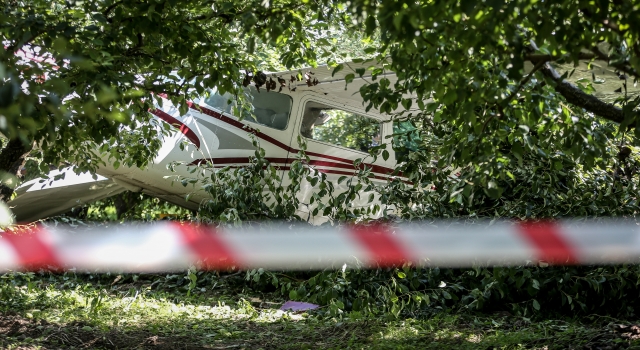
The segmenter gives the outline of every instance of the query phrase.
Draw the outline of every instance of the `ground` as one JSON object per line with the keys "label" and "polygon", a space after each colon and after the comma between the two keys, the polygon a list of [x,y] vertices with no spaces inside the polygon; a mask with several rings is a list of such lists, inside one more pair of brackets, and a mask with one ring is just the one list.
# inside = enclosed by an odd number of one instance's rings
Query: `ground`
{"label": "ground", "polygon": [[[385,317],[362,319],[345,313],[342,317],[330,317],[320,312],[294,313],[277,310],[284,300],[276,294],[262,294],[242,286],[243,275],[236,275],[231,277],[212,275],[211,282],[188,290],[185,275],[140,276],[86,275],[67,274],[20,274],[0,275],[0,348],[7,349],[393,349],[640,349],[640,333],[639,322],[622,321],[594,315],[580,319],[558,319],[532,320],[507,314],[430,313],[426,315],[405,315],[399,319]],[[236,284],[226,283],[235,278]]]}

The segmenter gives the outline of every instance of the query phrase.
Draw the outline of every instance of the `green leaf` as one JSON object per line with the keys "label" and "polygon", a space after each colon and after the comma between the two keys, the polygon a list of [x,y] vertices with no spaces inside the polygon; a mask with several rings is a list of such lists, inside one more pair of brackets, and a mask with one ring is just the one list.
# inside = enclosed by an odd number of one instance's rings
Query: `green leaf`
{"label": "green leaf", "polygon": [[342,70],[343,70],[344,67],[343,64],[339,64],[333,69],[332,73],[332,77],[336,75],[335,74]]}
{"label": "green leaf", "polygon": [[533,299],[532,305],[535,310],[540,310],[540,305],[536,299]]}
{"label": "green leaf", "polygon": [[539,290],[540,288],[540,286],[538,280],[534,279],[532,279],[532,287],[535,289]]}
{"label": "green leaf", "polygon": [[345,76],[345,81],[347,84],[352,82],[354,80],[355,76],[353,73],[350,73]]}
{"label": "green leaf", "polygon": [[403,14],[404,13],[400,12],[396,14],[393,19],[393,23],[396,29],[396,30],[400,30],[401,27],[403,23]]}

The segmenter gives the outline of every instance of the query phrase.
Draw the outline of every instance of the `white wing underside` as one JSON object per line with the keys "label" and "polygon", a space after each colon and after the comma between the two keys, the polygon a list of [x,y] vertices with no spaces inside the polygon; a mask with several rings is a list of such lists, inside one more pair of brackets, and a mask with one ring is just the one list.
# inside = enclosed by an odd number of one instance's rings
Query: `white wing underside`
{"label": "white wing underside", "polygon": [[[17,197],[8,203],[16,218],[16,222],[29,222],[64,213],[75,207],[118,194],[125,191],[125,187],[121,186],[111,179],[98,175],[96,180],[88,173],[77,175],[69,167],[60,171],[52,171],[46,181],[41,183],[42,179],[32,180],[20,186],[16,191]],[[54,177],[64,173],[64,179],[54,181]]]}

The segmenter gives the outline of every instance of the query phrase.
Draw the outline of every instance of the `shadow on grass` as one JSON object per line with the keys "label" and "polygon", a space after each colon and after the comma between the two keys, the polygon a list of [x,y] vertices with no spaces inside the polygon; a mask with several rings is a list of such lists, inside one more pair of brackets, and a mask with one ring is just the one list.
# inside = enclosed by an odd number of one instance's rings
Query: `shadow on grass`
{"label": "shadow on grass", "polygon": [[31,276],[3,280],[0,289],[0,349],[65,349],[70,348],[113,349],[351,349],[555,349],[583,349],[640,347],[640,328],[631,324],[622,325],[606,322],[588,325],[575,320],[551,320],[532,322],[524,318],[492,315],[462,315],[442,314],[432,318],[395,320],[369,319],[350,320],[346,313],[342,319],[310,314],[297,314],[276,310],[283,300],[276,295],[267,295],[229,287],[200,290],[197,294],[188,296],[174,283],[184,283],[170,276],[161,281],[140,279],[128,280],[112,276],[92,281],[87,276],[75,277],[56,275]]}
{"label": "shadow on grass", "polygon": [[[416,331],[416,327],[410,326],[390,325],[377,322],[352,322],[335,325],[320,324],[313,325],[303,321],[289,320],[271,323],[236,320],[217,320],[218,333],[210,329],[196,329],[185,334],[173,334],[169,330],[174,324],[154,325],[155,327],[140,326],[139,329],[100,329],[86,321],[75,321],[64,324],[51,323],[44,320],[29,319],[19,316],[0,315],[0,346],[4,349],[38,347],[47,349],[70,348],[115,349],[149,348],[156,349],[345,349],[349,348],[396,349],[457,349],[518,348],[527,347],[521,334],[516,340],[514,335],[503,337],[483,337],[481,332],[475,333],[470,330],[441,329],[436,331]],[[225,331],[220,329],[230,329],[233,331]],[[149,328],[159,329],[154,331]]]}
{"label": "shadow on grass", "polygon": [[[640,345],[630,339],[631,334],[622,334],[606,327],[600,328],[553,327],[550,323],[544,331],[538,326],[521,327],[505,325],[501,327],[480,327],[446,318],[435,319],[430,321],[403,320],[386,323],[378,321],[328,322],[307,319],[297,320],[285,317],[275,322],[265,322],[246,319],[218,319],[200,327],[198,322],[184,320],[180,322],[154,322],[139,325],[135,328],[101,327],[88,319],[62,323],[53,323],[42,319],[28,318],[18,315],[11,316],[2,314],[0,318],[0,348],[7,349],[65,349],[80,348],[105,349],[312,349],[535,349],[622,349]],[[640,336],[640,332],[636,332],[635,337]]]}

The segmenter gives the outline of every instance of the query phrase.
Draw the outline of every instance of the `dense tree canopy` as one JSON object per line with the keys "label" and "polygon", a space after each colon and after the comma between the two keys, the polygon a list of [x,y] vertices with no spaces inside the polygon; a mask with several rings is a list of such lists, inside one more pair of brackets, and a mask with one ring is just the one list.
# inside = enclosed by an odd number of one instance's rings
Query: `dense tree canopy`
{"label": "dense tree canopy", "polygon": [[260,62],[268,62],[269,52],[280,52],[279,61],[288,67],[316,60],[308,38],[316,26],[325,26],[333,11],[331,7],[314,4],[302,4],[297,1],[145,1],[123,0],[87,1],[27,1],[7,0],[0,4],[0,106],[0,132],[12,141],[0,156],[0,170],[16,173],[35,141],[44,169],[49,164],[59,165],[62,161],[75,163],[79,170],[93,170],[101,161],[96,145],[106,142],[110,145],[109,155],[119,162],[143,167],[159,147],[156,130],[147,111],[152,105],[152,95],[162,93],[186,108],[185,100],[214,87],[223,92],[238,89],[242,70],[254,71]]}
{"label": "dense tree canopy", "polygon": [[[561,158],[589,170],[597,165],[604,169],[614,166],[609,163],[619,151],[612,143],[617,137],[617,145],[636,144],[636,137],[621,138],[622,133],[634,128],[632,134],[637,135],[639,97],[631,92],[640,67],[640,27],[638,23],[639,5],[629,1],[439,1],[435,2],[355,1],[351,5],[354,17],[364,24],[368,34],[381,33],[380,58],[388,62],[387,68],[398,73],[398,81],[393,84],[385,79],[362,88],[361,92],[370,105],[390,113],[399,105],[417,107],[418,112],[406,117],[419,125],[425,133],[438,139],[435,145],[430,137],[432,150],[421,163],[427,167],[433,160],[442,168],[449,166],[465,168],[465,180],[482,186],[496,195],[501,193],[495,179],[513,176],[507,169],[509,161],[521,161],[527,152],[546,158],[551,168],[564,169]],[[595,61],[619,72],[620,94],[607,98],[598,98],[591,94],[603,80],[603,76],[591,75],[578,86],[565,81],[556,68],[556,64],[565,63],[564,68]],[[601,127],[610,121],[621,125],[616,129]]]}

